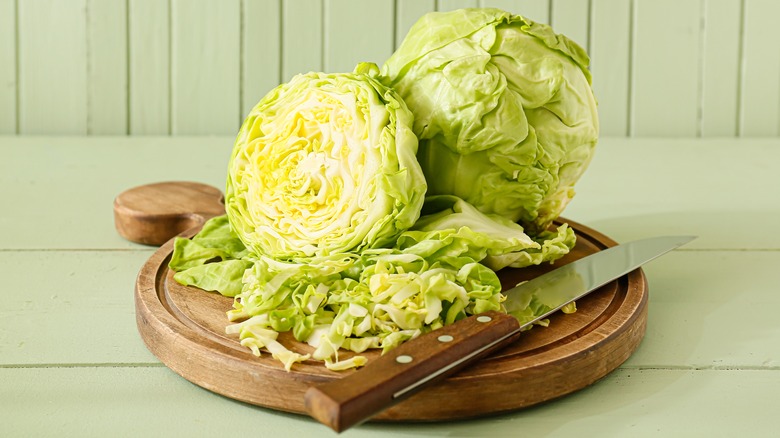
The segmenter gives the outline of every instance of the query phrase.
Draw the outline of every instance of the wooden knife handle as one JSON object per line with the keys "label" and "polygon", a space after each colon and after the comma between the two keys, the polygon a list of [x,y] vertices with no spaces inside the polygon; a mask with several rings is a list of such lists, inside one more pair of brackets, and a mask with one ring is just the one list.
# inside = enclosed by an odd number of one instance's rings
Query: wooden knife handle
{"label": "wooden knife handle", "polygon": [[513,341],[519,329],[519,322],[512,316],[496,311],[491,311],[469,317],[404,343],[371,362],[364,367],[341,379],[309,388],[305,395],[305,406],[309,415],[338,432],[360,423],[432,383],[458,370],[468,363],[502,347]]}
{"label": "wooden knife handle", "polygon": [[115,227],[120,235],[130,241],[150,245],[160,245],[184,231],[203,224],[206,220],[224,213],[224,199],[221,191],[209,185],[193,182],[175,181],[143,185],[124,191],[115,198],[114,209]]}

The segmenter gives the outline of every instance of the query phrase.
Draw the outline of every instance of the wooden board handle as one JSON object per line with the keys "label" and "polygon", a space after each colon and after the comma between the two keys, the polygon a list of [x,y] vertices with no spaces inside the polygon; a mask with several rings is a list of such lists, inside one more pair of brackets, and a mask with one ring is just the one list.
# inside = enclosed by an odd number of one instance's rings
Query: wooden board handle
{"label": "wooden board handle", "polygon": [[161,245],[173,237],[193,227],[202,225],[206,220],[224,213],[224,198],[221,191],[209,185],[193,182],[174,181],[143,185],[128,190],[118,195],[114,202],[114,215],[116,229],[121,236],[133,242],[151,245]]}
{"label": "wooden board handle", "polygon": [[500,312],[490,311],[464,319],[404,343],[371,362],[366,366],[341,379],[310,388],[305,395],[305,406],[308,413],[314,418],[338,432],[360,423],[434,382],[453,373],[472,361],[476,360],[514,340],[519,328],[519,323],[514,317]]}

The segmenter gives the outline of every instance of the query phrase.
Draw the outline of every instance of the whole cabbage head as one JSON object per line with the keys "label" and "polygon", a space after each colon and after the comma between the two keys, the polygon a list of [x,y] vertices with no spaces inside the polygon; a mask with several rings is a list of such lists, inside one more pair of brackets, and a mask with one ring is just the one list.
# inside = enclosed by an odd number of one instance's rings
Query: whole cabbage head
{"label": "whole cabbage head", "polygon": [[384,64],[382,72],[383,82],[398,91],[414,115],[414,131],[420,141],[418,157],[428,184],[428,194],[457,195],[487,214],[497,214],[521,224],[531,233],[543,232],[574,196],[573,186],[590,162],[598,137],[597,105],[592,92],[588,56],[582,48],[562,35],[555,34],[550,27],[498,9],[463,9],[450,12],[436,12],[425,15],[413,26],[399,48]]}
{"label": "whole cabbage head", "polygon": [[413,225],[419,216],[426,189],[425,179],[415,156],[418,142],[411,128],[413,116],[399,96],[376,80],[379,70],[375,64],[359,64],[354,73],[327,74],[315,72],[299,75],[268,93],[251,111],[239,131],[229,164],[225,198],[226,213],[236,234],[251,252],[283,260],[320,256],[392,245],[400,233]]}

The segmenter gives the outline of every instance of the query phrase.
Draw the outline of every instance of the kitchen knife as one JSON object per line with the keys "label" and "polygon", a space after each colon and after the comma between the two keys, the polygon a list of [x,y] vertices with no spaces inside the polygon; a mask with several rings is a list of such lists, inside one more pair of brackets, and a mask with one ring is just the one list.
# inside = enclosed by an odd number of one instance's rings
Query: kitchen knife
{"label": "kitchen knife", "polygon": [[[474,315],[411,340],[386,353],[363,368],[341,379],[310,388],[305,395],[305,407],[311,416],[338,432],[360,423],[434,382],[453,373],[467,364],[513,342],[518,334],[540,320],[546,318],[568,304],[579,299],[661,255],[693,240],[694,236],[666,236],[641,240],[614,246],[562,266],[504,292],[507,297],[504,304],[507,313],[492,311]],[[534,309],[533,316],[526,316],[529,309]]]}

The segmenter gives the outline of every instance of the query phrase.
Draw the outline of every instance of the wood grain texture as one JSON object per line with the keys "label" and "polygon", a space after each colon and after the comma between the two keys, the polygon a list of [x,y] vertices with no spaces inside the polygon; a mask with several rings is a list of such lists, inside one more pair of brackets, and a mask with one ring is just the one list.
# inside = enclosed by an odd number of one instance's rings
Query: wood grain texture
{"label": "wood grain texture", "polygon": [[17,23],[16,0],[0,0],[0,135],[16,134],[17,126],[17,70],[16,47]]}
{"label": "wood grain texture", "polygon": [[109,134],[127,135],[128,105],[128,81],[127,0],[88,0],[87,7],[87,85],[87,134]]}
{"label": "wood grain texture", "polygon": [[780,74],[780,51],[777,46],[780,39],[780,28],[776,24],[775,18],[780,14],[780,3],[772,0],[745,0],[744,13],[743,69],[742,74],[740,107],[741,111],[740,118],[739,135],[747,137],[775,136],[780,135]]}
{"label": "wood grain texture", "polygon": [[681,2],[674,0],[636,0],[634,8],[633,53],[631,70],[632,74],[631,119],[631,135],[652,137],[663,136],[676,136],[693,137],[697,135],[699,122],[701,10],[699,2],[691,1]]}
{"label": "wood grain texture", "polygon": [[598,102],[600,134],[604,136],[629,136],[629,122],[631,108],[629,104],[631,84],[630,80],[632,16],[631,2],[620,0],[593,0],[590,33],[590,45],[591,67],[594,93]]}
{"label": "wood grain texture", "polygon": [[314,71],[322,71],[323,67],[322,49],[323,45],[323,4],[321,0],[285,0],[283,4],[282,21],[282,67],[281,82],[288,82],[294,75]]}
{"label": "wood grain texture", "polygon": [[704,4],[705,8],[703,44],[704,49],[701,82],[702,91],[700,136],[705,137],[737,136],[739,102],[738,101],[740,61],[740,41],[742,29],[741,14],[741,2],[729,1],[706,0]]}
{"label": "wood grain texture", "polygon": [[306,411],[314,418],[337,432],[343,431],[368,419],[422,389],[412,388],[426,378],[426,385],[431,385],[468,366],[471,362],[462,362],[456,367],[451,366],[468,357],[479,360],[517,341],[520,327],[518,320],[510,315],[496,311],[489,311],[479,315],[467,318],[423,335],[411,342],[405,343],[382,355],[363,368],[340,379],[311,387],[305,393],[304,400]]}
{"label": "wood grain texture", "polygon": [[435,0],[396,0],[395,13],[395,48],[399,46],[414,23],[415,23],[425,14],[435,10]]}
{"label": "wood grain texture", "polygon": [[224,213],[224,197],[218,189],[205,184],[190,182],[175,181],[143,185],[129,189],[119,194],[114,201],[114,220],[116,229],[121,236],[133,242],[150,245],[161,245],[175,236],[196,226],[202,226],[206,220]]}
{"label": "wood grain texture", "polygon": [[359,62],[373,62],[380,66],[392,55],[394,47],[394,6],[392,1],[382,0],[324,0],[324,26],[323,59],[325,72],[352,72]]}
{"label": "wood grain texture", "polygon": [[241,118],[245,117],[264,95],[281,83],[281,1],[247,0],[242,0],[241,19],[242,19],[241,52]]}
{"label": "wood grain texture", "polygon": [[206,134],[229,134],[238,132],[241,120],[240,94],[239,90],[240,76],[240,0],[233,0],[217,2],[206,0],[172,0],[171,9],[172,42],[171,67],[171,129],[173,135]]}
{"label": "wood grain texture", "polygon": [[19,61],[19,134],[87,134],[87,73],[86,0],[63,1],[51,0],[31,0],[18,3]]}
{"label": "wood grain texture", "polygon": [[129,41],[129,95],[128,99],[129,131],[131,135],[170,135],[170,67],[170,0],[128,0]]}
{"label": "wood grain texture", "polygon": [[[390,421],[433,421],[474,417],[519,409],[567,394],[592,384],[624,362],[637,347],[644,333],[647,314],[647,288],[642,270],[637,270],[578,301],[578,312],[570,315],[555,314],[550,319],[550,327],[544,330],[536,329],[522,334],[522,340],[381,413],[376,419]],[[180,285],[174,281],[167,265],[173,242],[169,241],[150,258],[139,273],[135,297],[138,330],[148,348],[167,366],[189,380],[207,389],[241,401],[284,411],[304,413],[304,394],[310,385],[333,381],[354,371],[340,373],[327,370],[322,363],[308,361],[294,365],[292,372],[285,372],[283,365],[268,355],[255,357],[232,335],[224,335],[225,312],[232,307],[232,299]],[[560,265],[615,244],[608,237],[578,224],[569,222],[579,235],[577,247],[555,265]],[[506,288],[551,269],[550,264],[529,269],[502,271],[502,282]],[[309,353],[314,348],[295,341],[289,333],[282,333],[278,340],[294,351]],[[481,397],[485,401],[476,406],[462,393]],[[378,357],[379,351],[361,353],[371,361]],[[562,386],[559,375],[573,376]],[[274,391],[257,390],[272,384]],[[339,359],[348,358],[352,353],[344,352]]]}

